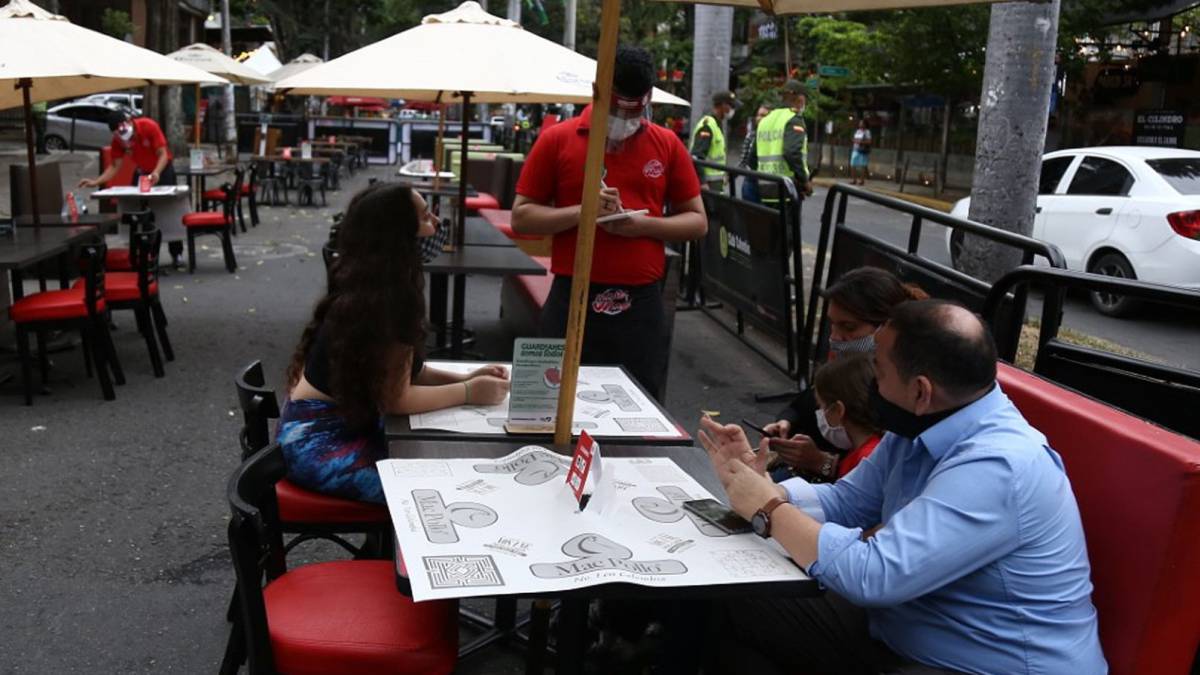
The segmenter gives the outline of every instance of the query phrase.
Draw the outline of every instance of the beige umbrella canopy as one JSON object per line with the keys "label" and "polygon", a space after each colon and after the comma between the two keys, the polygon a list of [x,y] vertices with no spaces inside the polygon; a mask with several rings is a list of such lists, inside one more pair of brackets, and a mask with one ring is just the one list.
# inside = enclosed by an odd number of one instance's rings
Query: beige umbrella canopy
{"label": "beige umbrella canopy", "polygon": [[306,53],[294,59],[268,74],[269,79],[274,83],[310,69],[315,66],[325,62],[320,58],[310,53]]}
{"label": "beige umbrella canopy", "polygon": [[[225,83],[224,79],[162,55],[75,25],[64,18],[41,9],[27,0],[11,0],[0,12],[0,110],[23,105],[25,113],[25,132],[31,184],[36,184],[36,162],[34,156],[31,106],[34,102],[81,96],[102,91],[158,84],[177,84],[202,82]],[[36,190],[31,190],[34,226],[41,226]]]}
{"label": "beige umbrella canopy", "polygon": [[63,17],[49,13],[26,0],[13,0],[0,9],[0,110],[22,105],[22,88],[17,88],[23,80],[29,80],[29,97],[32,102],[71,98],[104,91],[157,84],[175,84],[200,82],[225,83],[224,79],[156,53],[73,24]]}
{"label": "beige umbrella canopy", "polygon": [[[418,26],[295,75],[276,81],[276,87],[292,94],[328,95],[347,94],[428,101],[459,102],[466,91],[474,103],[590,103],[597,62],[551,41],[524,30],[518,23],[486,13],[478,3],[469,0],[450,12],[426,16]],[[687,101],[655,88],[652,101],[661,104],[688,105]]]}
{"label": "beige umbrella canopy", "polygon": [[778,15],[816,13],[828,13],[852,11],[865,11],[955,5],[991,2],[994,0],[704,0],[700,3],[693,0],[659,0],[666,2],[678,2],[684,4],[705,4],[760,9],[769,14]]}
{"label": "beige umbrella canopy", "polygon": [[182,63],[185,63],[210,73],[218,75],[235,84],[246,85],[266,84],[271,82],[270,78],[264,76],[207,44],[196,43],[166,55],[170,58]]}

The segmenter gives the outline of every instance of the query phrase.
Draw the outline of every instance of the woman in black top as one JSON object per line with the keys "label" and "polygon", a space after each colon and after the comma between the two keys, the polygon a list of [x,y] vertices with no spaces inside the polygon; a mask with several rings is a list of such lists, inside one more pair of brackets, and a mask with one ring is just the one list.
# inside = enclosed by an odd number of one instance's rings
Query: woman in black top
{"label": "woman in black top", "polygon": [[289,398],[282,412],[277,437],[288,463],[289,479],[301,487],[340,497],[380,503],[385,502],[375,462],[388,456],[382,416],[387,413],[409,414],[466,404],[494,405],[502,401],[508,390],[507,372],[502,366],[485,366],[465,376],[423,367],[425,304],[419,238],[434,234],[437,224],[420,195],[408,188],[380,182],[354,196],[338,229],[338,257],[331,269],[329,290],[316,306],[312,320],[305,329],[288,371]]}

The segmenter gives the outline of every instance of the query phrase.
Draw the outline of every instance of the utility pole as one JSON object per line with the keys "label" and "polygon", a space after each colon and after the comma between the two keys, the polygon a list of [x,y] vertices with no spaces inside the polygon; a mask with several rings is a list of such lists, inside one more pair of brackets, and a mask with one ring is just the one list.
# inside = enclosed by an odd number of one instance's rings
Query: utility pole
{"label": "utility pole", "polygon": [[323,53],[322,58],[326,61],[330,61],[330,32],[328,29],[330,25],[330,0],[325,0],[324,5],[324,24],[326,28],[323,38]]}
{"label": "utility pole", "polygon": [[[1055,57],[1060,5],[1059,0],[1043,2],[1015,2],[992,5],[978,127],[976,155],[969,219],[1027,236],[1031,233],[1034,220],[1042,155],[1044,151],[1051,90],[1055,77]],[[1010,247],[994,245],[977,237],[966,235],[955,265],[961,270],[984,281],[993,282],[1020,263],[1020,253]]]}
{"label": "utility pole", "polygon": [[[225,142],[234,142],[234,155],[236,156],[237,149],[236,122],[233,85],[229,84],[224,87],[224,97],[225,119],[224,123],[225,133]],[[226,56],[232,56],[230,0],[222,0],[221,4],[222,20],[222,50]]]}
{"label": "utility pole", "polygon": [[[184,133],[184,123],[180,85],[161,87],[162,126],[173,154],[177,156],[187,154],[187,140]],[[170,53],[179,48],[179,18],[180,10],[177,2],[167,1],[162,3],[162,10],[165,14],[162,20],[163,30],[160,46],[163,53]]]}
{"label": "utility pole", "polygon": [[712,95],[718,91],[728,90],[729,80],[733,24],[733,7],[724,6],[695,5],[695,10],[690,127],[694,129],[700,118],[710,113]]}
{"label": "utility pole", "polygon": [[563,44],[565,47],[574,51],[576,47],[576,28],[577,6],[577,0],[565,0],[564,13],[564,29]]}

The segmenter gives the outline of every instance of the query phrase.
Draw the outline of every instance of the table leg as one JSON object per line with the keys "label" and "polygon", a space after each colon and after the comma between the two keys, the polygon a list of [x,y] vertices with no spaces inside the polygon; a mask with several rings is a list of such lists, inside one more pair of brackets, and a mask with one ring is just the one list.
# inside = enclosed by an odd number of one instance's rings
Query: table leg
{"label": "table leg", "polygon": [[463,355],[464,339],[466,274],[455,274],[454,279],[454,303],[451,330],[451,354],[453,359],[461,359]]}
{"label": "table leg", "polygon": [[557,646],[557,666],[556,671],[558,675],[575,675],[583,672],[583,662],[585,657],[587,620],[588,607],[589,603],[587,599],[574,597],[563,599],[559,611]]}
{"label": "table leg", "polygon": [[430,274],[430,320],[435,330],[435,341],[436,349],[443,349],[446,344],[446,314],[447,292],[448,288],[446,274]]}
{"label": "table leg", "polygon": [[12,299],[14,301],[24,298],[23,281],[23,275],[19,269],[11,269]]}

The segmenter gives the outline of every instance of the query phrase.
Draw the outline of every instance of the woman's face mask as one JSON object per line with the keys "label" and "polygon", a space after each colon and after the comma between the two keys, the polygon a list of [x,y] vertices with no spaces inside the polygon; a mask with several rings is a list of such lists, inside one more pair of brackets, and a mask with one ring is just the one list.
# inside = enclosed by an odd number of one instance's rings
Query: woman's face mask
{"label": "woman's face mask", "polygon": [[827,419],[825,410],[819,407],[815,412],[816,421],[819,429],[823,437],[827,440],[835,447],[841,450],[848,450],[852,448],[853,444],[847,432],[843,426],[831,426]]}
{"label": "woman's face mask", "polygon": [[833,355],[838,355],[854,353],[869,353],[875,351],[875,335],[872,333],[857,339],[849,340],[836,340],[830,339],[829,344],[830,350]]}

